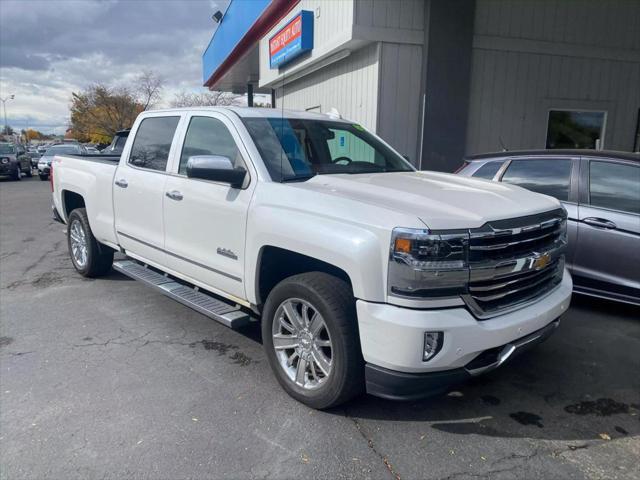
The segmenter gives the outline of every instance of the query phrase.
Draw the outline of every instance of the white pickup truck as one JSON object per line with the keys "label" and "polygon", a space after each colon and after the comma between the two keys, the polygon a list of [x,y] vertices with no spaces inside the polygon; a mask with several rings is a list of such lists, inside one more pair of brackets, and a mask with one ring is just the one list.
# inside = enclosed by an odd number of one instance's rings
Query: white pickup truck
{"label": "white pickup truck", "polygon": [[[291,396],[315,408],[329,408],[364,392],[390,399],[412,399],[443,392],[465,379],[494,369],[519,352],[547,338],[569,305],[573,283],[564,266],[567,216],[557,200],[513,186],[440,173],[418,171],[385,142],[356,123],[327,115],[260,109],[210,107],[143,112],[135,122],[121,156],[56,156],[52,165],[53,216],[67,225],[69,253],[76,270],[84,276],[104,276],[112,267],[232,328],[260,320],[265,353],[278,381]],[[115,251],[127,258],[113,262]]]}

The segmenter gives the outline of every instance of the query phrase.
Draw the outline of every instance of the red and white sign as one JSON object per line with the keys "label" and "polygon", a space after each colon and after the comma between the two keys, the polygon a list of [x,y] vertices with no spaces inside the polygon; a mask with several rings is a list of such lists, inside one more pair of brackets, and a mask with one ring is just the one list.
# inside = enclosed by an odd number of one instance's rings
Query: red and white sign
{"label": "red and white sign", "polygon": [[269,46],[269,50],[270,56],[272,56],[300,37],[302,32],[302,16],[298,15],[271,38]]}

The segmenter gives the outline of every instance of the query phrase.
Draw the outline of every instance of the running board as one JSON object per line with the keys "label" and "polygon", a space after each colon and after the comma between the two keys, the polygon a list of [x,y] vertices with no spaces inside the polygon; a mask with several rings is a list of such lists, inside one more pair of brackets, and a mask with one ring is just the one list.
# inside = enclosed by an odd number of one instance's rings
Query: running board
{"label": "running board", "polygon": [[131,278],[139,281],[155,289],[161,293],[175,300],[232,329],[237,329],[250,323],[251,317],[237,306],[231,305],[200,291],[195,287],[190,287],[177,282],[171,278],[131,260],[123,260],[113,262],[113,269]]}

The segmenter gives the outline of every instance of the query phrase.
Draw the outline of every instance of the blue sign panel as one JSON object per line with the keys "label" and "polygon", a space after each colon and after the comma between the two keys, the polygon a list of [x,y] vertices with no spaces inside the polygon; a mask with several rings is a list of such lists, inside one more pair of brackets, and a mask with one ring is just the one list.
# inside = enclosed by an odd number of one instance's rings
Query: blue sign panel
{"label": "blue sign panel", "polygon": [[313,49],[313,12],[309,11],[301,11],[298,15],[293,18],[289,22],[270,38],[269,43],[269,52],[270,68],[275,69],[287,63],[303,54]]}

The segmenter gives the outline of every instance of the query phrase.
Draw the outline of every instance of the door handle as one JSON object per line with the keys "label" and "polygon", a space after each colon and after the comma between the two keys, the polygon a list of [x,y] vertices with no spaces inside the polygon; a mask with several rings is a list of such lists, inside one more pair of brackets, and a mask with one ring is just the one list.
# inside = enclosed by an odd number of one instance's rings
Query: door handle
{"label": "door handle", "polygon": [[115,185],[116,185],[122,188],[127,188],[128,186],[128,182],[124,179],[120,179],[115,181]]}
{"label": "door handle", "polygon": [[167,192],[164,194],[169,198],[173,200],[179,201],[183,199],[183,196],[180,191],[174,190]]}
{"label": "door handle", "polygon": [[617,225],[613,222],[605,219],[593,217],[589,217],[582,220],[584,223],[595,227],[607,229],[616,229]]}

